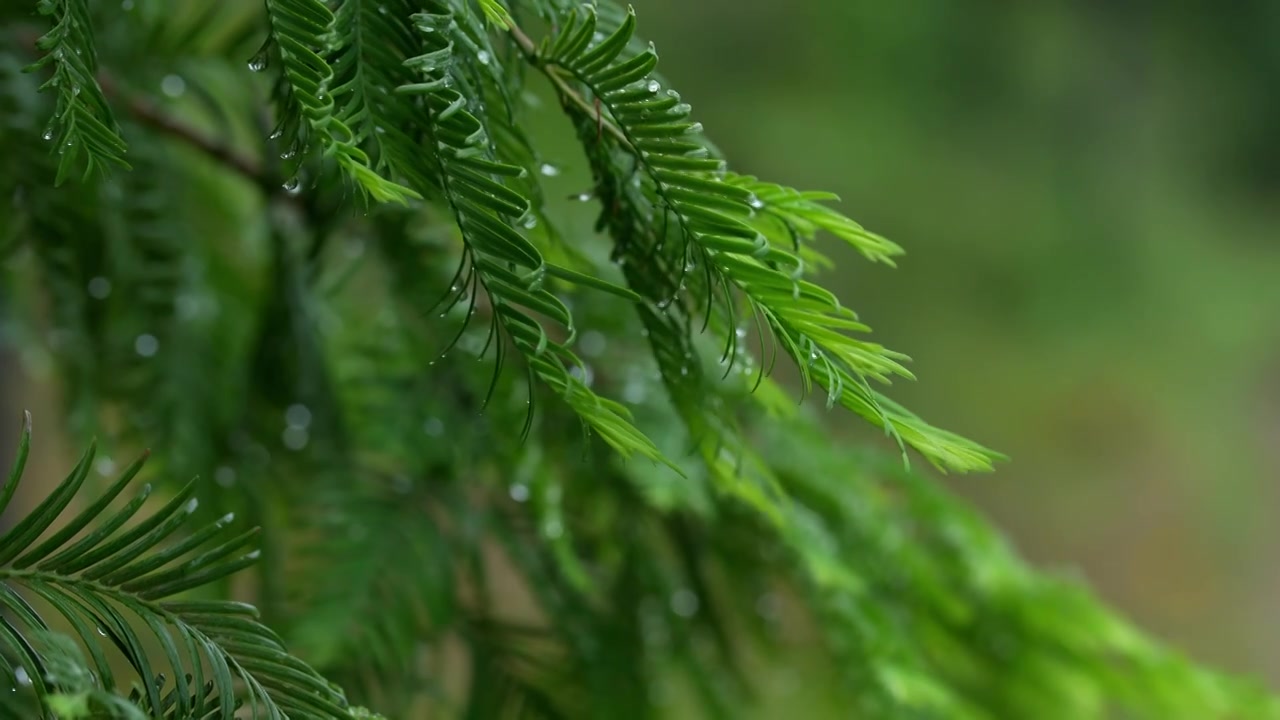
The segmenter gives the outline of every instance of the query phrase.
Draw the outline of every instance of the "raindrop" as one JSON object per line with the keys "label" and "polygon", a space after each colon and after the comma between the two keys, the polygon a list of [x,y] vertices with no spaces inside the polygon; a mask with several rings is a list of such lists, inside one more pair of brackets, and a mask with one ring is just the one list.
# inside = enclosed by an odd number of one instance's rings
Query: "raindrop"
{"label": "raindrop", "polygon": [[111,475],[116,470],[116,465],[110,457],[101,457],[95,464],[95,469],[100,475],[107,476]]}
{"label": "raindrop", "polygon": [[234,469],[228,466],[222,466],[216,469],[214,477],[215,481],[218,485],[225,488],[233,486],[236,481],[236,473]]}
{"label": "raindrop", "polygon": [[558,167],[549,163],[542,163],[539,169],[542,175],[550,177],[558,176],[561,172]]}
{"label": "raindrop", "polygon": [[592,193],[588,192],[583,192],[572,198],[579,202],[589,202],[592,198]]}
{"label": "raindrop", "polygon": [[97,625],[96,630],[99,635],[103,637],[108,637],[107,633],[106,632],[102,627],[98,626]]}
{"label": "raindrop", "polygon": [[759,209],[764,207],[765,203],[761,200],[753,193],[749,196],[748,203],[752,208]]}
{"label": "raindrop", "polygon": [[267,68],[267,60],[265,54],[259,54],[250,60],[247,65],[248,69],[252,72],[261,72]]}
{"label": "raindrop", "polygon": [[300,403],[296,403],[289,406],[286,410],[285,415],[286,423],[290,426],[305,429],[310,425],[312,418],[312,414],[308,407]]}
{"label": "raindrop", "polygon": [[290,195],[296,195],[300,192],[301,184],[299,177],[294,177],[283,183],[282,188]]}
{"label": "raindrop", "polygon": [[100,300],[107,298],[111,292],[111,284],[109,280],[102,276],[96,276],[89,281],[87,288],[89,295],[94,298]]}
{"label": "raindrop", "polygon": [[594,380],[594,373],[590,366],[579,366],[575,365],[569,369],[569,375],[581,381],[586,387],[591,387]]}
{"label": "raindrop", "polygon": [[477,53],[477,60],[483,65],[488,65],[490,61],[490,54],[486,51],[482,50]]}
{"label": "raindrop", "polygon": [[652,93],[657,93],[661,87],[659,83],[655,80],[650,80],[647,86],[647,90]]}
{"label": "raindrop", "polygon": [[136,353],[140,356],[146,358],[152,357],[158,352],[159,342],[157,338],[153,335],[148,333],[140,334],[135,340],[134,347]]}
{"label": "raindrop", "polygon": [[52,129],[46,129],[43,134],[42,137],[44,140],[49,141],[53,139],[54,133]]}
{"label": "raindrop", "polygon": [[285,447],[291,450],[298,451],[306,447],[309,441],[309,434],[306,429],[295,426],[288,426],[282,434],[282,441]]}
{"label": "raindrop", "polygon": [[583,355],[594,357],[601,355],[605,350],[607,343],[605,336],[601,333],[593,330],[584,333],[579,342],[579,347]]}
{"label": "raindrop", "polygon": [[432,417],[425,421],[423,431],[429,436],[434,437],[438,437],[442,435],[444,431],[444,426],[442,421],[438,418]]}
{"label": "raindrop", "polygon": [[625,383],[622,393],[624,401],[634,404],[642,403],[647,397],[646,387],[642,379],[636,378],[631,378]]}
{"label": "raindrop", "polygon": [[174,74],[169,74],[162,79],[160,87],[162,92],[167,96],[171,98],[177,98],[181,96],[185,93],[186,85],[185,81],[181,76]]}
{"label": "raindrop", "polygon": [[280,159],[285,160],[289,160],[296,156],[296,149],[292,147],[280,154]]}
{"label": "raindrop", "polygon": [[211,310],[216,310],[216,301],[209,300],[207,303],[205,299],[191,293],[185,293],[178,296],[175,301],[175,306],[179,317],[183,319],[191,319],[196,317],[202,313],[206,304],[209,305]]}
{"label": "raindrop", "polygon": [[740,339],[746,338],[748,331],[745,326],[740,326],[735,329],[735,336]]}
{"label": "raindrop", "polygon": [[526,485],[517,483],[510,486],[509,490],[509,494],[512,500],[518,503],[525,503],[529,498],[530,494],[529,487]]}
{"label": "raindrop", "polygon": [[15,670],[14,676],[19,686],[28,686],[32,685],[32,681],[24,667],[18,666]]}
{"label": "raindrop", "polygon": [[688,128],[687,133],[694,134],[698,133],[702,133],[704,129],[702,123],[698,122],[695,122]]}
{"label": "raindrop", "polygon": [[759,596],[755,605],[755,609],[758,615],[763,619],[770,622],[775,622],[780,618],[781,610],[779,599],[774,593],[766,593]]}
{"label": "raindrop", "polygon": [[268,137],[269,140],[274,141],[278,140],[282,137],[283,133],[283,128],[276,128]]}
{"label": "raindrop", "polygon": [[688,618],[693,616],[697,612],[699,605],[699,600],[697,595],[690,590],[682,588],[674,592],[670,599],[670,605],[673,612],[678,616]]}

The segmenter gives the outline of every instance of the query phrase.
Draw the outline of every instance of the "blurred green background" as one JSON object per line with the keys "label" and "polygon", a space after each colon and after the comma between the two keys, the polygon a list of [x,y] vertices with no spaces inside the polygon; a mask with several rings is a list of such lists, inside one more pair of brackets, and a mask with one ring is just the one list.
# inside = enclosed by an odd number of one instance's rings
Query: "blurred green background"
{"label": "blurred green background", "polygon": [[[1236,2],[1213,9],[1202,3],[807,0],[709,0],[666,2],[636,2],[642,32],[657,43],[663,70],[738,170],[799,187],[839,192],[845,212],[908,248],[898,270],[869,266],[848,253],[826,281],[863,315],[886,345],[913,355],[920,382],[898,388],[895,396],[934,422],[977,438],[1013,456],[995,476],[956,478],[951,485],[974,499],[1041,565],[1079,573],[1129,616],[1205,660],[1280,682],[1280,522],[1280,97],[1280,2]],[[858,422],[832,414],[854,434]]]}
{"label": "blurred green background", "polygon": [[[825,278],[876,330],[877,340],[913,356],[921,383],[899,386],[893,396],[931,420],[1012,455],[995,476],[955,478],[950,485],[977,502],[1029,557],[1045,567],[1078,573],[1141,625],[1224,669],[1262,676],[1280,687],[1280,624],[1273,618],[1280,593],[1280,485],[1280,188],[1280,2],[1242,0],[1212,11],[1192,2],[926,0],[892,3],[870,0],[636,0],[641,32],[657,43],[664,72],[738,170],[806,189],[834,190],[844,197],[843,211],[908,248],[899,269],[872,267],[850,254],[836,254],[841,269]],[[585,173],[554,111],[543,119],[566,143],[560,189],[581,191]],[[55,414],[45,393],[19,381],[21,401],[6,390],[3,401],[32,405],[51,430]],[[833,413],[852,441],[868,441],[857,420]],[[59,469],[70,450],[44,443],[39,452]]]}

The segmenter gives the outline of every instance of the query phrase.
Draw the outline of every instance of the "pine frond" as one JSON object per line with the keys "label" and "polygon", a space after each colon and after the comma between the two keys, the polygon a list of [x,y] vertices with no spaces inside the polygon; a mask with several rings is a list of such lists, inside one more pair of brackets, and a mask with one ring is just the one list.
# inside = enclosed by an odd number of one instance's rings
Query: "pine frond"
{"label": "pine frond", "polygon": [[54,116],[43,135],[45,140],[52,141],[54,151],[59,157],[56,184],[62,184],[84,158],[84,179],[96,171],[112,164],[128,169],[125,159],[126,146],[97,78],[97,54],[87,0],[40,0],[38,7],[40,14],[53,18],[55,27],[37,41],[37,46],[46,55],[27,69],[33,71],[52,66],[54,75],[41,86],[41,90],[52,89],[58,94]]}
{"label": "pine frond", "polygon": [[[748,459],[751,454],[734,417],[734,408],[718,391],[700,359],[708,353],[698,346],[694,330],[700,320],[687,314],[684,304],[672,300],[681,290],[675,283],[682,263],[676,243],[665,244],[667,238],[654,234],[650,225],[652,206],[640,186],[618,179],[626,176],[625,169],[618,166],[618,159],[606,146],[591,144],[596,125],[588,118],[580,118],[579,129],[597,179],[596,192],[604,209],[599,223],[609,230],[616,243],[615,256],[630,287],[642,289],[648,294],[637,309],[667,394],[689,432],[689,439],[719,490],[740,499],[777,522],[782,519],[777,510],[781,493],[766,475],[754,472],[754,463]],[[736,327],[725,334],[730,343],[719,353],[726,377],[737,368],[750,372]]]}
{"label": "pine frond", "polygon": [[487,18],[496,26],[504,30],[508,29],[514,25],[514,21],[506,7],[502,4],[501,0],[478,0],[480,7]]}
{"label": "pine frond", "polygon": [[[0,335],[35,372],[56,367],[73,435],[99,434],[110,447],[154,444],[165,475],[211,474],[210,483],[137,485],[142,460],[113,480],[110,459],[89,454],[27,514],[13,512],[29,449],[28,431],[0,503],[0,716],[190,720],[382,718],[345,702],[350,696],[392,718],[458,714],[469,719],[602,717],[639,720],[692,712],[729,720],[776,699],[762,681],[791,659],[818,663],[807,685],[863,719],[1280,718],[1280,705],[1259,689],[1197,668],[1139,633],[1078,587],[1030,569],[973,512],[889,454],[848,450],[822,428],[819,408],[796,402],[775,371],[778,355],[796,362],[804,390],[851,409],[944,469],[986,469],[994,453],[924,422],[882,394],[882,385],[909,376],[905,357],[868,340],[866,325],[814,279],[841,243],[868,261],[892,265],[903,250],[842,214],[832,194],[802,191],[732,172],[664,78],[628,7],[613,0],[131,0],[99,9],[87,0],[41,0],[62,29],[61,46],[92,44],[83,8],[93,8],[107,95],[119,98],[133,172],[54,189],[59,162],[37,139],[56,97],[16,70],[31,61],[28,10],[5,8],[0,55],[0,193],[16,210],[0,214]],[[582,170],[543,142],[538,97],[547,88],[563,107],[591,175],[596,233],[576,226],[583,205],[558,206],[559,182]],[[277,128],[242,65],[266,28],[268,39],[250,69],[272,68]],[[262,532],[229,530],[230,509]],[[299,169],[309,186],[277,189]],[[92,74],[92,53],[65,70]]]}
{"label": "pine frond", "polygon": [[[838,402],[914,448],[939,467],[960,471],[989,470],[996,455],[941,431],[908,414],[884,407],[869,381],[888,382],[892,376],[912,377],[902,364],[907,357],[851,335],[869,330],[832,293],[802,278],[804,267],[799,257],[771,242],[749,223],[760,201],[748,188],[725,181],[723,162],[712,158],[698,136],[702,127],[690,119],[690,109],[673,90],[662,93],[660,83],[651,76],[658,59],[653,49],[629,56],[624,54],[636,26],[632,11],[612,34],[598,39],[596,12],[584,5],[555,37],[542,43],[538,59],[565,95],[570,112],[595,117],[601,142],[607,127],[612,142],[634,156],[655,205],[654,226],[669,222],[676,227],[684,273],[701,271],[705,276],[702,303],[709,315],[722,294],[728,298],[720,307],[731,329],[737,327],[735,293],[746,298],[750,315],[762,319],[775,343],[797,363],[806,387],[815,382],[827,392],[829,406]],[[601,109],[595,111],[572,90],[574,84],[588,89]],[[849,236],[850,227],[821,216],[822,221]],[[810,204],[802,210],[812,224],[820,217]]]}
{"label": "pine frond", "polygon": [[[428,123],[428,137],[437,167],[438,188],[448,202],[467,246],[459,290],[474,305],[478,293],[483,290],[492,304],[494,334],[500,325],[529,365],[530,372],[576,411],[586,424],[623,456],[636,454],[669,464],[651,441],[632,425],[629,411],[619,403],[598,396],[568,369],[582,364],[567,346],[575,334],[573,318],[563,302],[543,286],[549,270],[539,251],[513,227],[512,220],[524,217],[530,208],[524,197],[506,187],[498,178],[519,176],[523,169],[490,160],[483,126],[467,108],[468,99],[450,86],[450,71],[453,61],[453,13],[443,2],[429,3],[433,12],[413,16],[421,32],[426,52],[408,61],[425,80],[398,88],[398,92],[421,96]],[[556,323],[569,335],[564,342],[553,339],[544,324],[529,314],[531,310]],[[496,343],[495,381],[504,361],[503,343]],[[523,276],[510,268],[521,268]]]}
{"label": "pine frond", "polygon": [[334,11],[335,25],[346,29],[337,35],[333,64],[332,94],[336,103],[334,113],[353,133],[353,143],[372,148],[378,169],[396,170],[401,157],[390,152],[383,139],[388,132],[399,132],[412,121],[413,107],[391,92],[393,88],[411,81],[412,74],[403,62],[417,53],[418,41],[409,20],[415,5],[407,0],[344,0]]}
{"label": "pine frond", "polygon": [[[541,180],[549,173],[557,173],[557,167],[543,161],[526,131],[526,115],[523,111],[528,103],[527,75],[529,68],[510,42],[495,41],[488,26],[472,7],[473,0],[449,0],[455,19],[452,36],[461,56],[476,60],[457,64],[453,76],[460,93],[472,99],[472,109],[478,120],[483,124],[493,158],[501,163],[522,168],[525,173],[504,179],[508,186],[523,196],[529,204],[528,213],[518,220],[525,236],[548,260],[548,271],[562,266],[569,273],[573,267],[589,274],[595,270],[579,244],[565,241],[549,208]],[[618,288],[607,283],[597,288],[612,292]]]}
{"label": "pine frond", "polygon": [[357,475],[343,475],[340,481],[349,485],[353,477],[359,478],[360,493],[339,486],[322,490],[299,511],[320,539],[301,548],[301,562],[292,584],[296,624],[287,632],[304,656],[327,676],[340,680],[352,693],[361,688],[366,696],[384,695],[399,683],[420,684],[424,679],[414,671],[422,640],[437,637],[456,619],[453,539],[444,536],[429,512],[434,498],[429,486],[444,479],[437,477],[381,476],[373,472],[359,470]]}
{"label": "pine frond", "polygon": [[[136,688],[126,697],[99,687],[93,670],[78,644],[71,637],[51,631],[37,631],[30,634],[31,644],[45,661],[45,673],[51,684],[56,683],[58,691],[44,697],[44,703],[55,717],[71,720],[90,718],[106,720],[148,720],[144,710],[142,692]],[[175,697],[179,689],[169,691],[159,716],[167,720],[179,720],[179,707]],[[19,699],[25,703],[21,711],[16,711],[13,717],[39,717],[42,713],[37,697],[25,695]],[[218,710],[216,698],[209,698],[210,708],[206,718],[216,717]],[[212,685],[208,683],[206,696],[212,692]]]}
{"label": "pine frond", "polygon": [[819,231],[823,231],[843,241],[871,261],[894,265],[893,258],[903,254],[902,248],[888,239],[868,231],[851,219],[830,208],[823,202],[838,201],[839,197],[832,193],[797,190],[772,183],[763,182],[753,177],[726,173],[724,179],[727,184],[746,189],[750,194],[748,203],[755,211],[752,224],[774,244],[791,248],[804,259],[802,242],[813,242]]}
{"label": "pine frond", "polygon": [[[250,63],[250,69],[261,70],[267,66],[269,56],[275,56],[283,67],[278,92],[282,116],[277,133],[291,139],[292,145],[285,155],[290,158],[301,155],[313,140],[369,197],[380,202],[403,202],[419,197],[414,191],[382,177],[375,172],[366,153],[358,147],[354,132],[335,111],[333,70],[326,59],[335,29],[333,14],[323,0],[267,0],[266,5],[271,31],[267,44]],[[338,47],[349,47],[351,42],[339,40]]]}
{"label": "pine frond", "polygon": [[845,666],[870,718],[895,718],[924,713],[951,718],[1037,717],[1063,719],[1121,716],[1151,720],[1215,717],[1279,718],[1280,702],[1252,683],[1202,670],[1134,629],[1131,625],[1099,604],[1085,588],[1032,569],[972,510],[927,479],[862,452],[834,447],[812,422],[805,420],[785,425],[757,424],[760,452],[798,502],[788,543],[804,575],[801,580],[832,651]]}
{"label": "pine frond", "polygon": [[[145,454],[79,512],[59,523],[65,510],[79,495],[95,456],[92,446],[63,482],[0,539],[0,606],[13,618],[0,624],[0,661],[12,674],[14,658],[41,700],[61,690],[62,680],[50,674],[50,662],[30,638],[49,626],[32,601],[48,605],[48,612],[69,624],[90,656],[101,688],[119,694],[129,686],[115,675],[100,638],[106,637],[123,656],[144,686],[141,707],[156,715],[175,702],[183,717],[201,717],[215,708],[224,720],[230,720],[239,701],[268,717],[346,718],[345,700],[306,665],[287,653],[276,635],[256,621],[253,607],[229,601],[180,600],[177,596],[240,570],[257,560],[258,551],[242,552],[257,531],[228,535],[229,516],[173,542],[165,541],[183,526],[196,506],[190,483],[150,515],[142,511],[152,489],[145,484],[128,503],[113,511],[110,505],[132,485],[147,458]],[[28,415],[15,464],[0,493],[0,512],[6,507],[18,488],[29,453],[31,432]],[[210,682],[217,693],[206,695],[201,689]]]}

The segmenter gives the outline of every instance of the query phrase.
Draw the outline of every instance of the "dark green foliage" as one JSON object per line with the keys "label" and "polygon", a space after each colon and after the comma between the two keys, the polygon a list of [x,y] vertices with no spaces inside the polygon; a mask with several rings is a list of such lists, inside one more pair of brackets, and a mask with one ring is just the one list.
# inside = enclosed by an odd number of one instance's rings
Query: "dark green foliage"
{"label": "dark green foliage", "polygon": [[[0,701],[18,707],[30,691],[39,705],[52,709],[62,703],[101,704],[108,713],[130,707],[152,716],[172,711],[175,717],[231,717],[241,704],[268,717],[346,718],[345,699],[304,663],[288,654],[277,636],[257,621],[253,606],[229,601],[179,600],[174,597],[216,581],[251,564],[259,553],[245,550],[256,532],[226,533],[231,514],[172,543],[167,540],[185,526],[197,506],[189,483],[148,514],[144,509],[154,486],[142,485],[128,502],[113,509],[111,504],[128,490],[144,464],[145,457],[130,465],[102,493],[69,518],[61,518],[81,490],[94,462],[95,450],[92,446],[65,480],[19,522],[0,537],[0,605],[6,612],[0,627],[0,676],[7,687],[20,689],[23,694],[0,693]],[[14,466],[0,493],[0,513],[14,497],[29,454],[31,431],[29,416]],[[92,662],[85,662],[74,642],[48,632],[56,616],[89,652]],[[120,677],[108,655],[114,648],[123,658],[133,677]],[[131,687],[140,687],[127,705],[121,700]]]}
{"label": "dark green foliage", "polygon": [[[865,339],[868,328],[813,277],[830,264],[818,245],[828,235],[889,266],[902,249],[837,212],[831,194],[795,190],[732,172],[658,70],[655,50],[636,37],[636,13],[610,2],[582,6],[555,0],[280,0],[208,3],[134,0],[121,10],[80,3],[45,3],[61,28],[38,48],[26,42],[42,18],[24,14],[0,47],[0,197],[15,198],[4,210],[5,339],[58,373],[75,435],[98,434],[114,453],[148,445],[157,449],[159,510],[116,503],[138,467],[93,493],[92,454],[0,543],[3,667],[31,711],[68,717],[217,716],[240,702],[297,717],[367,717],[310,668],[389,717],[738,717],[761,701],[758,658],[787,649],[792,625],[816,623],[816,660],[831,671],[811,684],[844,718],[1277,717],[1275,701],[1249,685],[1196,668],[1128,627],[1076,587],[1030,571],[968,510],[904,466],[909,451],[944,471],[988,471],[999,455],[925,422],[884,396],[891,378],[911,378],[902,355]],[[56,188],[68,160],[37,142],[46,116],[74,129],[65,104],[113,131],[82,145],[90,172],[128,156],[133,171],[97,172]],[[862,417],[890,446],[843,451],[795,395],[819,394],[832,418]],[[84,61],[37,71],[87,73],[81,93],[37,93],[41,79],[16,72],[56,42]],[[598,213],[594,233],[553,195],[562,152]],[[251,535],[221,536],[229,510],[260,528],[251,583],[230,583]],[[119,136],[93,77],[96,56],[99,76],[115,78]],[[558,150],[533,141],[550,129],[567,139]],[[773,376],[793,367],[801,386],[793,392]],[[57,520],[78,491],[93,501]]]}
{"label": "dark green foliage", "polygon": [[52,66],[52,77],[41,87],[56,92],[57,102],[50,125],[43,133],[43,139],[53,142],[59,156],[57,183],[61,183],[76,166],[83,155],[86,178],[98,168],[113,163],[128,168],[123,158],[126,147],[96,76],[98,61],[87,0],[39,0],[39,12],[55,21],[52,28],[35,45],[46,55],[31,66],[30,71]]}

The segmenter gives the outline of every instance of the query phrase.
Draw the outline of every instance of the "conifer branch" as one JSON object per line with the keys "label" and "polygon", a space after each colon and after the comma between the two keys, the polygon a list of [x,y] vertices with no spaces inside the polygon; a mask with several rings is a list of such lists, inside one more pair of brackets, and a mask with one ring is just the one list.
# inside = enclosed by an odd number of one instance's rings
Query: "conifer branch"
{"label": "conifer branch", "polygon": [[550,64],[540,55],[536,43],[513,21],[508,23],[508,29],[528,62],[542,73],[555,87],[562,100],[572,103],[588,116],[594,116],[602,131],[607,132],[625,148],[632,148],[631,142],[627,135],[608,118],[604,117],[600,108],[593,105],[584,98],[559,71],[555,66]]}
{"label": "conifer branch", "polygon": [[[795,359],[799,378],[949,469],[987,470],[995,454],[925,423],[871,387],[905,371],[897,354],[861,339],[867,327],[811,276],[829,265],[813,241],[834,237],[872,262],[891,264],[902,249],[836,211],[831,193],[796,190],[733,172],[659,72],[656,50],[636,37],[634,12],[614,0],[270,0],[217,29],[227,3],[138,2],[138,12],[108,12],[88,0],[42,0],[57,24],[37,54],[36,33],[0,56],[0,193],[17,211],[0,214],[0,245],[13,238],[31,251],[4,257],[16,309],[49,309],[14,321],[48,349],[66,387],[75,428],[109,432],[113,446],[152,446],[164,468],[153,488],[132,482],[140,462],[86,497],[113,462],[86,454],[69,477],[0,537],[0,717],[380,718],[345,701],[375,702],[387,718],[456,712],[471,719],[663,716],[662,688],[674,679],[710,717],[747,714],[759,668],[744,657],[774,650],[779,623],[814,621],[836,702],[870,719],[1028,717],[1063,720],[1121,715],[1139,720],[1280,719],[1280,705],[1261,688],[1204,670],[1132,629],[1083,590],[1042,575],[1017,558],[986,523],[889,453],[843,447],[818,416],[768,377],[775,355]],[[598,232],[561,232],[556,207],[543,201],[559,168],[542,155],[521,101],[546,76],[593,176]],[[55,189],[40,130],[115,129],[98,98],[108,94],[129,138],[130,173]],[[192,88],[230,118],[259,118],[254,138],[224,133],[153,92],[155,57],[190,47],[182,72],[211,80],[225,70],[270,71],[274,102],[209,81]],[[57,101],[74,112],[48,125],[36,78],[20,74],[24,52],[67,79],[96,64],[86,8],[101,29],[104,73],[94,87],[57,85]],[[308,182],[280,199],[305,204],[289,221],[262,217],[261,196],[239,182],[201,182],[213,168],[281,197],[280,175],[302,169]],[[24,432],[15,469],[0,486],[0,513],[15,493],[29,448]],[[253,561],[262,547],[261,582],[231,586],[230,575]],[[261,541],[219,519],[232,510],[261,528]],[[551,35],[534,41],[512,18],[536,16]],[[501,373],[504,358],[528,374],[528,385]],[[271,38],[243,70],[255,41],[251,27]],[[266,608],[261,622],[231,594]]]}
{"label": "conifer branch", "polygon": [[[130,115],[143,124],[191,146],[219,164],[231,170],[265,190],[270,194],[274,194],[279,185],[270,178],[253,158],[239,152],[230,145],[210,137],[162,110],[157,104],[139,94],[123,91],[113,75],[105,68],[98,66],[94,75],[105,99],[122,102]],[[20,32],[21,45],[35,51],[39,36],[33,32]]]}

